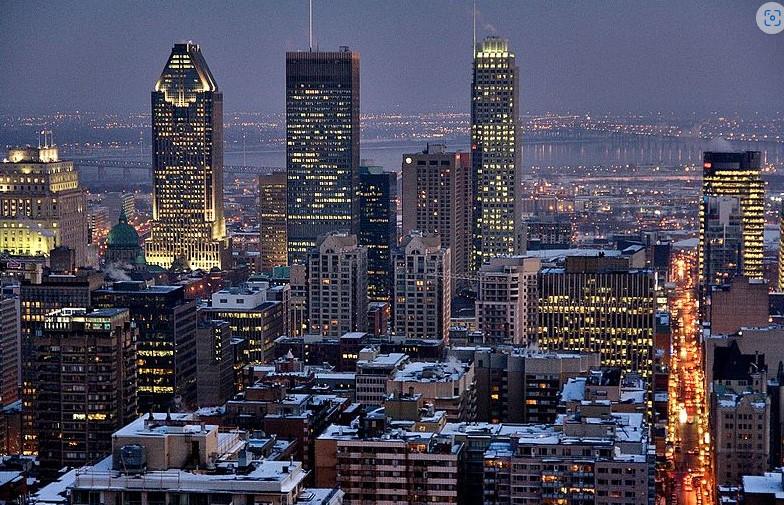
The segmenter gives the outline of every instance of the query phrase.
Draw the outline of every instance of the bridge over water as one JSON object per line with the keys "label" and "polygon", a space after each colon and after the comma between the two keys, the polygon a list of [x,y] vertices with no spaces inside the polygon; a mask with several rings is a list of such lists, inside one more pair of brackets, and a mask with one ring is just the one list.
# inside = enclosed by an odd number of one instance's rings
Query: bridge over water
{"label": "bridge over water", "polygon": [[[83,179],[98,181],[123,180],[137,182],[150,182],[152,178],[152,166],[150,162],[116,159],[75,159],[74,164]],[[247,176],[262,175],[285,170],[281,167],[254,166],[236,165],[224,165],[224,177]]]}

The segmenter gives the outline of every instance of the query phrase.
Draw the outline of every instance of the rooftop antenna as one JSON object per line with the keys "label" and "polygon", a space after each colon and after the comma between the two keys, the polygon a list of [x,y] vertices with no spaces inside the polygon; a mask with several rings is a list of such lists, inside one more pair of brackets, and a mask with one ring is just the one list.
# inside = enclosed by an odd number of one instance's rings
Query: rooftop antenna
{"label": "rooftop antenna", "polygon": [[472,56],[475,56],[476,50],[476,0],[473,0],[472,19],[473,23],[472,28],[473,33],[472,48]]}
{"label": "rooftop antenna", "polygon": [[313,43],[313,21],[312,16],[313,18],[312,0],[309,0],[309,51],[312,52]]}

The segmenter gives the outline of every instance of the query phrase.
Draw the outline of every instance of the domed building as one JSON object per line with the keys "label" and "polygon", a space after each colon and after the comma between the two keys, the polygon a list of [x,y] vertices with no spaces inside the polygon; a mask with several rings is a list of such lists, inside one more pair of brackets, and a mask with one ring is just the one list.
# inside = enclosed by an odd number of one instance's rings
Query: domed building
{"label": "domed building", "polygon": [[128,224],[128,220],[124,210],[122,208],[118,222],[110,231],[107,238],[106,247],[104,258],[104,263],[120,263],[133,265],[137,268],[146,264],[143,249],[140,245],[138,234],[134,227]]}

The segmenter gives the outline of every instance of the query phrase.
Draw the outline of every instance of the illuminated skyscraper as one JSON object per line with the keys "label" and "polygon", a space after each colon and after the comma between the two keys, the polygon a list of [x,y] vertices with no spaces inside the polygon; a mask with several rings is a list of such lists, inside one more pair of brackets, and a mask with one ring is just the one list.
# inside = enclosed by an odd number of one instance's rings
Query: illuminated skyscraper
{"label": "illuminated skyscraper", "polygon": [[288,213],[288,246],[289,259],[302,261],[309,250],[315,247],[319,236],[335,231],[343,231],[356,234],[358,230],[359,200],[357,194],[359,186],[359,139],[360,133],[359,114],[360,108],[359,53],[349,51],[347,46],[336,52],[288,52],[286,56],[286,111],[287,133]]}
{"label": "illuminated skyscraper", "polygon": [[784,290],[784,203],[783,203],[779,213],[779,229],[780,233],[779,246],[778,269],[778,290],[780,291]]}
{"label": "illuminated skyscraper", "polygon": [[286,173],[279,172],[259,177],[259,255],[258,272],[272,272],[273,267],[280,266],[288,265],[287,248],[287,186]]}
{"label": "illuminated skyscraper", "polygon": [[636,372],[647,379],[651,376],[653,352],[655,297],[653,271],[636,268],[631,258],[614,256],[567,256],[563,268],[544,268],[539,275],[538,292],[539,347],[548,351],[599,352],[602,366],[619,367],[624,372]]}
{"label": "illuminated skyscraper", "polygon": [[368,298],[373,301],[390,302],[392,287],[392,250],[397,246],[397,173],[387,172],[377,166],[362,166],[360,170],[360,189],[359,194],[361,211],[358,244],[367,248],[368,264]]}
{"label": "illuminated skyscraper", "polygon": [[47,144],[43,148],[26,147],[9,149],[7,158],[0,164],[0,238],[2,252],[20,256],[48,256],[54,247],[65,246],[73,250],[76,266],[82,267],[87,265],[87,213],[85,191],[79,187],[78,174],[72,162],[59,160],[58,148]]}
{"label": "illuminated skyscraper", "polygon": [[152,94],[153,214],[150,238],[146,244],[147,263],[167,268],[176,260],[182,261],[191,268],[207,270],[228,267],[229,249],[223,213],[223,152],[222,95],[197,45],[189,42],[175,45]]}
{"label": "illuminated skyscraper", "polygon": [[706,204],[710,197],[728,196],[737,198],[740,203],[740,221],[742,238],[740,250],[739,271],[749,279],[763,279],[763,236],[765,220],[764,215],[764,183],[760,177],[761,152],[748,151],[736,153],[704,152],[702,193],[703,199],[700,210],[700,234],[699,257],[700,278],[702,283],[711,283],[715,281],[709,277],[707,252],[710,245],[709,215],[710,207]]}
{"label": "illuminated skyscraper", "polygon": [[477,45],[474,52],[471,115],[471,149],[473,173],[472,182],[474,205],[473,269],[477,270],[484,263],[496,256],[517,254],[525,251],[524,239],[521,235],[520,188],[520,164],[521,156],[518,126],[519,97],[518,72],[514,53],[510,52],[507,40],[492,36]]}

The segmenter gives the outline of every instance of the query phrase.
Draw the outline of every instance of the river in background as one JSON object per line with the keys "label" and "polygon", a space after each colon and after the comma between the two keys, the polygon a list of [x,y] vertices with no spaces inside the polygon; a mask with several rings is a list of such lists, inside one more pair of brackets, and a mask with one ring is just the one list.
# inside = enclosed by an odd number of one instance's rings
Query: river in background
{"label": "river in background", "polygon": [[[672,166],[701,163],[703,150],[763,150],[763,161],[784,169],[784,143],[773,143],[730,141],[709,141],[689,139],[646,137],[627,137],[590,140],[543,142],[524,142],[522,153],[523,169],[540,168],[554,168],[566,166],[604,166],[634,164]],[[361,148],[360,157],[388,170],[399,171],[404,154],[422,151],[428,141],[417,142],[401,142],[365,143]],[[229,165],[241,165],[285,167],[285,151],[281,149],[246,150],[244,154],[239,150],[224,153],[224,164]],[[433,140],[432,143],[445,143],[449,150],[469,150],[468,141],[455,141]]]}
{"label": "river in background", "polygon": [[[523,172],[572,167],[643,165],[675,166],[701,163],[703,150],[730,151],[759,150],[763,152],[763,163],[773,163],[780,173],[784,173],[784,143],[735,141],[629,136],[614,136],[594,139],[524,142],[522,152]],[[422,151],[428,142],[424,140],[420,142],[405,141],[365,142],[361,148],[361,159],[370,164],[382,166],[386,169],[399,172],[404,154]],[[282,146],[276,147],[248,147],[245,151],[227,150],[224,154],[224,165],[241,165],[285,168],[285,151]],[[122,150],[105,148],[92,150],[88,153],[62,153],[66,159],[90,158],[150,162],[149,149]],[[124,180],[120,169],[107,169],[99,182],[93,172],[85,167],[82,177],[85,183],[97,189],[102,185],[140,184],[149,183],[149,176],[144,180]],[[449,150],[468,150],[467,139],[439,140],[430,141],[445,144]],[[135,170],[133,179],[140,173]]]}

